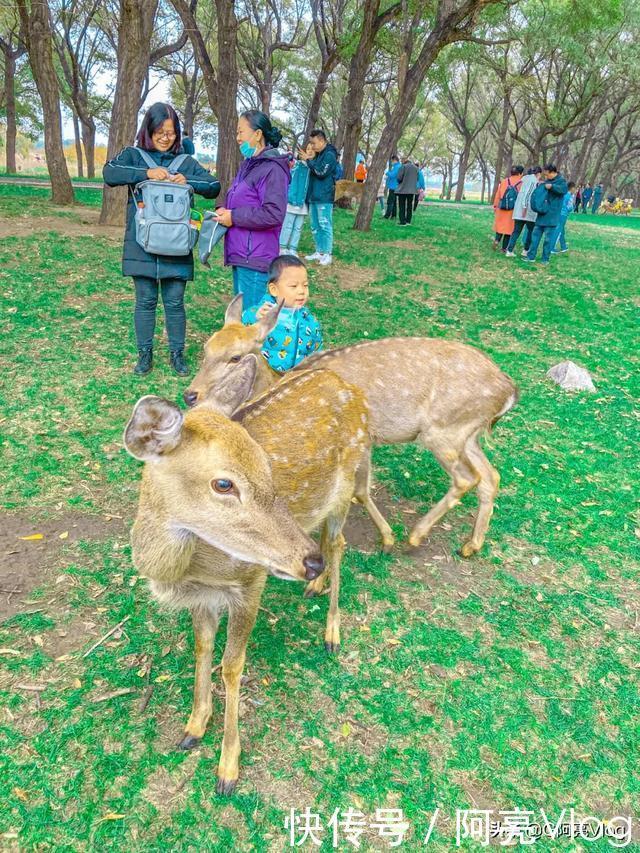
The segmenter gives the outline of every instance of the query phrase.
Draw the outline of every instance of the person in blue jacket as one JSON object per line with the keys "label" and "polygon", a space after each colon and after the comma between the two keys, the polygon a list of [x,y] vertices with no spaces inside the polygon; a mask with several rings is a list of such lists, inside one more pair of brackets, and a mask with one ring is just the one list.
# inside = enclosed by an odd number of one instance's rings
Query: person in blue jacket
{"label": "person in blue jacket", "polygon": [[423,198],[426,191],[426,185],[425,178],[423,170],[420,165],[420,163],[416,161],[416,167],[418,168],[418,172],[417,191],[414,197],[414,203],[413,207],[414,211],[416,210],[422,196]]}
{"label": "person in blue jacket", "polygon": [[[291,181],[288,194],[287,212],[285,217],[280,235],[280,254],[297,255],[297,250],[304,221],[309,209],[306,200],[310,175],[309,168],[306,161],[298,158],[291,172]],[[307,156],[313,157],[315,152],[309,142],[305,148]]]}
{"label": "person in blue jacket", "polygon": [[264,341],[262,353],[271,368],[282,373],[296,366],[306,357],[323,348],[323,343],[320,325],[307,306],[309,292],[307,270],[302,260],[293,255],[281,255],[272,262],[269,272],[268,292],[259,304],[252,306],[243,312],[242,320],[245,325],[254,324],[269,312],[279,301],[284,300],[283,306],[278,316],[277,322]]}
{"label": "person in blue jacket", "polygon": [[397,210],[397,203],[396,192],[398,188],[398,176],[401,166],[399,159],[395,154],[390,158],[389,167],[386,173],[387,199],[387,207],[383,218],[387,219],[396,218]]}
{"label": "person in blue jacket", "polygon": [[600,183],[596,185],[593,191],[593,195],[591,209],[591,214],[596,214],[600,206],[602,200],[603,192],[603,185]]}
{"label": "person in blue jacket", "polygon": [[575,187],[575,182],[568,182],[568,190],[563,199],[560,215],[560,219],[555,236],[552,238],[553,248],[550,254],[566,253],[568,249],[565,236],[565,227],[568,218],[576,206],[574,193]]}

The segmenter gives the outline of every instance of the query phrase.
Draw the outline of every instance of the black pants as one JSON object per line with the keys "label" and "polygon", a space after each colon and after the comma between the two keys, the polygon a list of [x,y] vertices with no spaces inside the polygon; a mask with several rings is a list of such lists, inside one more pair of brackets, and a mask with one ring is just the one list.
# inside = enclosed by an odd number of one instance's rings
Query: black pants
{"label": "black pants", "polygon": [[384,218],[388,219],[392,218],[396,219],[396,200],[397,196],[395,191],[389,188],[387,196],[387,205],[386,212]]}
{"label": "black pants", "polygon": [[530,246],[534,226],[536,222],[514,219],[514,230],[507,245],[507,251],[513,251],[521,233],[525,228],[525,233],[523,237],[523,249],[528,251]]}
{"label": "black pants", "polygon": [[511,235],[507,234],[502,235],[496,231],[495,236],[495,241],[498,245],[502,240],[502,245],[501,247],[502,251],[506,251]]}
{"label": "black pants", "polygon": [[412,218],[414,194],[398,194],[397,196],[399,203],[399,220],[401,225],[408,224],[411,222]]}
{"label": "black pants", "polygon": [[417,209],[420,199],[419,194],[415,194],[414,197],[413,208],[413,212]]}
{"label": "black pants", "polygon": [[185,344],[186,316],[184,306],[184,294],[186,283],[183,279],[175,278],[162,279],[160,282],[151,278],[141,277],[134,277],[135,295],[134,325],[138,349],[147,349],[153,346],[157,302],[159,290],[161,291],[170,351],[183,350]]}

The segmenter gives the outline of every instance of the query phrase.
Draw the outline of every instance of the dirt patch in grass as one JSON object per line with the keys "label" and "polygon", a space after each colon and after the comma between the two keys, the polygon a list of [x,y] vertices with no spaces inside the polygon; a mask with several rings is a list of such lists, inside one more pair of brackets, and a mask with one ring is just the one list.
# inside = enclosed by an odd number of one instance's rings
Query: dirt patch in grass
{"label": "dirt patch in grass", "polygon": [[32,216],[5,218],[0,218],[0,239],[10,237],[26,237],[35,232],[56,232],[67,237],[101,237],[116,242],[121,242],[123,238],[123,226],[103,226],[98,223],[100,213],[99,209],[92,209],[82,206],[72,208],[65,209],[63,215],[55,216]]}
{"label": "dirt patch in grass", "polygon": [[353,265],[340,264],[335,266],[335,271],[337,274],[337,283],[342,290],[358,290],[366,288],[370,290],[378,275],[377,269],[370,268]]}
{"label": "dirt patch in grass", "polygon": [[4,621],[25,607],[24,600],[32,589],[47,581],[52,571],[58,563],[63,546],[79,540],[98,540],[124,533],[124,520],[108,516],[95,516],[78,513],[67,513],[55,519],[38,519],[32,514],[23,513],[3,513],[0,517],[0,621]]}

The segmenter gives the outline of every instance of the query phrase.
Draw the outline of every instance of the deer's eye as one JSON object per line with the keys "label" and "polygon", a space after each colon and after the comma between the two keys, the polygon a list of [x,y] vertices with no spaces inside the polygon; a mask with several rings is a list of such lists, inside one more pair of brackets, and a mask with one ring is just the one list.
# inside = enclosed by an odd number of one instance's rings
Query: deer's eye
{"label": "deer's eye", "polygon": [[230,358],[230,362],[235,363],[239,362],[241,360],[241,356],[239,355],[235,355]]}
{"label": "deer's eye", "polygon": [[231,480],[225,479],[214,479],[211,481],[211,485],[214,491],[220,494],[228,494],[234,492],[235,488],[234,484]]}

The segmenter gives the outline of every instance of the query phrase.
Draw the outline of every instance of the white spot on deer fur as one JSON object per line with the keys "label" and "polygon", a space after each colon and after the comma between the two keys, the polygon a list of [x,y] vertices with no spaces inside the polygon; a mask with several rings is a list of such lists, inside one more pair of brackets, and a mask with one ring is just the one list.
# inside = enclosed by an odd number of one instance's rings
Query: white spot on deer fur
{"label": "white spot on deer fur", "polygon": [[365,424],[367,423],[367,419],[365,414],[361,414],[361,422]]}
{"label": "white spot on deer fur", "polygon": [[340,402],[345,403],[352,399],[352,393],[346,389],[342,389],[338,394],[338,398]]}

